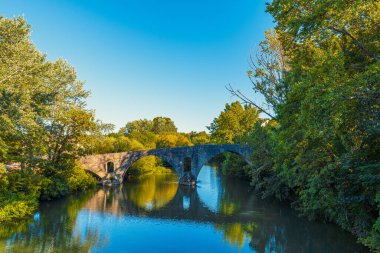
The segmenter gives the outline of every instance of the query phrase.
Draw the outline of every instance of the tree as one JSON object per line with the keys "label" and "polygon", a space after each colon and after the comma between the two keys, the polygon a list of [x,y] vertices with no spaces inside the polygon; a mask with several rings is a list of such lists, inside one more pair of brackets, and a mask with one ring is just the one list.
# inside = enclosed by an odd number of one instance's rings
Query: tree
{"label": "tree", "polygon": [[170,118],[164,117],[157,117],[153,119],[153,123],[152,132],[156,133],[154,134],[171,133],[176,133],[177,131],[177,129],[174,123]]}
{"label": "tree", "polygon": [[3,148],[3,161],[12,160],[23,161],[32,159],[41,147],[41,134],[43,131],[40,125],[36,120],[38,116],[46,113],[46,109],[53,100],[52,91],[47,82],[45,82],[49,75],[49,64],[46,65],[45,56],[37,51],[34,47],[29,38],[30,32],[30,27],[23,18],[7,19],[0,16],[0,115],[0,137]]}
{"label": "tree", "polygon": [[259,116],[259,111],[255,108],[249,105],[245,105],[244,108],[238,101],[230,104],[226,104],[225,108],[218,117],[214,119],[210,126],[207,127],[211,134],[211,141],[215,143],[243,143],[246,141],[248,134],[252,129]]}
{"label": "tree", "polygon": [[157,148],[175,147],[184,146],[191,146],[192,144],[190,140],[185,136],[177,133],[165,133],[167,134],[163,134],[159,135],[157,142]]}
{"label": "tree", "polygon": [[[310,2],[303,0],[292,0],[290,1],[276,0],[268,5],[267,11],[272,14],[276,21],[280,30],[283,31],[293,39],[297,38],[298,45],[308,40],[313,39],[317,43],[323,44],[337,38],[345,44],[345,53],[352,55],[356,55],[357,59],[366,62],[379,61],[378,48],[378,35],[380,31],[378,24],[380,19],[379,8],[379,2],[375,0],[369,0],[347,1],[341,0],[337,1],[333,0],[315,1]],[[290,48],[293,41],[290,44],[286,43],[286,47]]]}
{"label": "tree", "polygon": [[130,122],[127,123],[125,128],[126,134],[131,134],[136,132],[141,133],[152,132],[153,126],[153,121],[145,119],[139,119],[141,120],[137,120]]}
{"label": "tree", "polygon": [[206,131],[203,131],[199,132],[191,132],[189,135],[189,137],[191,141],[194,145],[203,145],[209,143],[210,143],[210,135],[205,132]]}
{"label": "tree", "polygon": [[[266,104],[265,106],[260,106],[240,91],[234,89],[230,84],[227,88],[229,92],[242,100],[246,104],[253,105],[272,119],[277,118],[272,112],[277,114],[280,106],[285,103],[287,94],[289,90],[289,87],[285,81],[287,71],[289,70],[288,60],[281,42],[279,39],[279,30],[269,30],[265,32],[265,40],[261,42],[255,56],[251,55],[250,58],[250,65],[251,69],[247,71],[248,76],[252,84],[253,91],[260,93],[265,98]],[[266,106],[269,109],[265,109]]]}

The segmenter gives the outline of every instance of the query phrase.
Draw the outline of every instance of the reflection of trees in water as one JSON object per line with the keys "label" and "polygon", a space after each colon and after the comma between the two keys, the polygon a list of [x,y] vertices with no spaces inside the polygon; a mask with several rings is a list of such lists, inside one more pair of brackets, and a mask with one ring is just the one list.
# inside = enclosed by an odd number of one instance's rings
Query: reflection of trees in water
{"label": "reflection of trees in water", "polygon": [[[39,214],[33,219],[24,221],[13,227],[7,225],[0,226],[0,236],[9,240],[0,240],[0,252],[68,252],[85,252],[103,246],[106,242],[96,229],[87,229],[85,224],[78,223],[78,212],[84,208],[98,212],[109,212],[116,216],[124,216],[128,215],[174,220],[181,222],[189,220],[201,223],[213,224],[215,231],[222,233],[225,241],[237,249],[241,249],[245,245],[249,245],[256,253],[273,252],[359,252],[367,252],[352,241],[352,237],[344,236],[343,232],[334,227],[307,221],[296,217],[288,207],[276,201],[258,199],[254,193],[250,191],[249,183],[238,179],[221,177],[217,212],[208,209],[198,197],[196,188],[180,187],[169,175],[147,177],[136,183],[129,182],[118,188],[104,189],[75,196],[62,200],[45,203],[41,206]],[[183,204],[184,197],[189,200],[189,206],[185,208]],[[188,241],[193,240],[189,234]],[[85,225],[79,228],[77,224]]]}
{"label": "reflection of trees in water", "polygon": [[[100,247],[106,242],[99,237],[99,232],[95,229],[87,228],[84,232],[75,226],[78,214],[85,204],[94,193],[90,191],[84,194],[70,196],[69,198],[42,204],[39,211],[31,221],[27,225],[27,229],[17,230],[17,226],[10,229],[14,231],[7,241],[2,241],[4,252],[20,253],[37,252],[63,252],[67,253],[76,252],[87,252],[96,247]],[[0,231],[5,231],[1,226]]]}
{"label": "reflection of trees in water", "polygon": [[[221,183],[220,196],[218,208],[218,212],[223,215],[231,216],[236,215],[240,213],[244,203],[250,200],[252,194],[246,189],[249,189],[244,181],[237,179],[225,177],[221,177]],[[248,233],[252,233],[256,225],[254,222],[236,222],[232,223],[215,224],[214,227],[216,230],[222,232],[223,234],[224,241],[228,243],[232,246],[241,249],[244,245],[247,232]]]}
{"label": "reflection of trees in water", "polygon": [[215,226],[214,226],[217,231],[221,231],[223,234],[224,241],[229,243],[229,244],[233,246],[237,246],[238,249],[240,249],[244,246],[246,234],[248,231],[248,233],[254,230],[256,226],[255,223],[228,223],[226,224],[215,224]]}
{"label": "reflection of trees in water", "polygon": [[174,174],[154,175],[145,176],[141,178],[136,182],[127,185],[126,190],[129,200],[135,204],[139,207],[149,211],[150,210],[157,210],[163,207],[169,203],[175,196],[177,192],[178,188],[178,177]]}
{"label": "reflection of trees in water", "polygon": [[246,187],[243,192],[241,190],[245,185],[241,180],[237,180],[225,177],[222,177],[221,182],[221,193],[219,203],[219,213],[226,215],[232,215],[237,213],[241,210],[243,202],[248,200],[249,194]]}
{"label": "reflection of trees in water", "polygon": [[220,187],[219,214],[234,217],[237,222],[213,224],[216,230],[222,232],[225,241],[239,249],[241,249],[246,241],[254,251],[259,253],[270,252],[322,252],[367,252],[367,249],[355,243],[353,237],[347,234],[335,226],[331,225],[308,221],[297,217],[294,212],[288,206],[273,199],[260,200],[255,193],[251,191],[248,183],[238,179],[222,177]]}

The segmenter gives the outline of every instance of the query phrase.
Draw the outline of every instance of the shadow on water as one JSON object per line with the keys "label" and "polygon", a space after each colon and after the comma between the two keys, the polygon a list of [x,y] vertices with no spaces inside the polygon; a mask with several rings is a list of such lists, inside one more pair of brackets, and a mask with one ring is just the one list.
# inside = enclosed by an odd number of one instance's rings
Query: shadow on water
{"label": "shadow on water", "polygon": [[332,225],[313,222],[298,218],[290,208],[274,200],[260,200],[245,181],[221,176],[218,171],[209,166],[204,166],[199,176],[199,184],[194,188],[179,186],[177,177],[172,175],[153,175],[145,177],[137,182],[129,182],[117,188],[111,189],[103,188],[57,201],[43,203],[34,218],[11,228],[0,227],[0,246],[6,252],[168,252],[189,251],[204,252],[300,252],[320,253],[331,252],[367,252],[366,248],[357,244],[352,236]]}

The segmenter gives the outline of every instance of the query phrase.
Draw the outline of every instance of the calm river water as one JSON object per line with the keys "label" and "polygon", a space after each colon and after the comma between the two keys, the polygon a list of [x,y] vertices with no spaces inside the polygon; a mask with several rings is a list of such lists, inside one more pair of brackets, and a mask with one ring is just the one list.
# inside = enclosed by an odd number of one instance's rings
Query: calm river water
{"label": "calm river water", "polygon": [[204,166],[198,178],[199,182],[196,188],[182,187],[177,184],[177,178],[173,175],[164,175],[148,176],[137,182],[128,182],[119,188],[110,190],[101,189],[42,204],[39,210],[30,220],[21,222],[16,226],[0,226],[0,252],[18,252],[22,253],[37,252],[150,252],[190,252],[194,253],[253,252],[267,253],[278,252],[312,253],[367,252],[365,248],[357,244],[354,237],[332,225],[310,222],[297,216],[289,207],[274,200],[260,200],[245,181],[220,176],[218,171],[209,166]]}

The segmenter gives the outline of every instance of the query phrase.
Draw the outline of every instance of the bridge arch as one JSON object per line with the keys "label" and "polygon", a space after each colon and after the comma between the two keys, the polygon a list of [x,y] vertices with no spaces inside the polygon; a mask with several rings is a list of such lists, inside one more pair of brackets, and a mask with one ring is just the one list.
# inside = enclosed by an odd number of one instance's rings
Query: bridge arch
{"label": "bridge arch", "polygon": [[115,177],[117,179],[122,181],[119,182],[122,182],[131,166],[135,163],[141,159],[145,157],[153,156],[161,159],[164,163],[165,164],[174,171],[176,172],[176,173],[179,177],[177,168],[169,158],[163,154],[159,152],[155,152],[155,150],[150,150],[148,151],[143,151],[139,152],[139,151],[135,152],[132,156],[122,160],[121,162],[121,166],[116,170]]}
{"label": "bridge arch", "polygon": [[242,154],[238,152],[234,151],[230,151],[226,150],[227,151],[223,151],[215,155],[210,156],[207,158],[208,160],[206,163],[206,164],[210,162],[213,159],[219,156],[229,153],[237,156],[241,158],[245,163],[250,164],[249,157],[246,157]]}
{"label": "bridge arch", "polygon": [[226,144],[222,145],[216,145],[212,148],[209,148],[206,152],[205,150],[204,154],[199,156],[199,160],[197,164],[195,164],[193,170],[192,168],[192,172],[195,178],[197,178],[203,166],[210,162],[211,160],[219,155],[226,153],[231,153],[236,155],[242,158],[242,160],[248,164],[250,164],[249,158],[251,154],[251,150],[249,147],[243,148],[239,145],[231,144]]}
{"label": "bridge arch", "polygon": [[[161,160],[163,168],[164,167],[173,170],[177,175],[177,173],[170,162],[164,158],[157,155],[151,154],[147,154],[137,158],[133,161],[130,163],[128,167],[123,165],[123,166],[120,167],[119,170],[122,169],[124,170],[122,176],[124,178],[125,178],[132,168],[144,159],[149,158],[157,158]],[[156,163],[156,159],[154,162]],[[140,169],[142,168],[137,168]]]}

